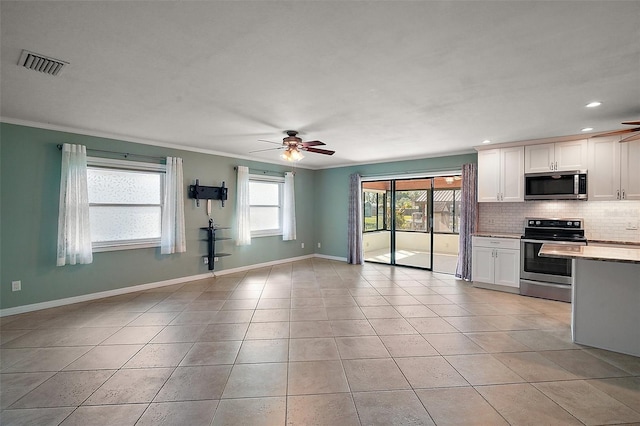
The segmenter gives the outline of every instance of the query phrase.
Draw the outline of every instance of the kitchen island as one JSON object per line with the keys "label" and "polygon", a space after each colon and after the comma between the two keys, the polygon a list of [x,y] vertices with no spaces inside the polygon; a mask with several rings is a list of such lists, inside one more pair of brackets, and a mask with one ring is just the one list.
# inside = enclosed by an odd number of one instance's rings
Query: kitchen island
{"label": "kitchen island", "polygon": [[572,259],[574,274],[572,286],[572,336],[575,343],[632,355],[640,357],[640,247],[567,246],[552,244],[544,244],[539,251],[539,256],[566,258]]}

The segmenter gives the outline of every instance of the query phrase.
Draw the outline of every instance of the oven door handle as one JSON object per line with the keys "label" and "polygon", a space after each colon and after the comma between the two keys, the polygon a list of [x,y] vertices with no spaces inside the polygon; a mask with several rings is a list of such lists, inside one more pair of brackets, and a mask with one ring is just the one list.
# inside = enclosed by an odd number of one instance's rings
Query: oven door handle
{"label": "oven door handle", "polygon": [[546,244],[571,245],[581,245],[579,246],[587,245],[587,243],[583,242],[558,241],[544,240],[543,240],[521,239],[521,242],[528,243],[542,244]]}

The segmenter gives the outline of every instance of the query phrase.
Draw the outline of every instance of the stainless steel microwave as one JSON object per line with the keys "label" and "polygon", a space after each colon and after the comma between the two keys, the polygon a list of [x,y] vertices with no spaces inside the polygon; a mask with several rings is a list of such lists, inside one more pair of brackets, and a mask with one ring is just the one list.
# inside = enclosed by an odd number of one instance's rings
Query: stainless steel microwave
{"label": "stainless steel microwave", "polygon": [[524,200],[587,200],[587,170],[576,170],[574,171],[558,171],[538,173],[529,173],[525,174],[525,185]]}

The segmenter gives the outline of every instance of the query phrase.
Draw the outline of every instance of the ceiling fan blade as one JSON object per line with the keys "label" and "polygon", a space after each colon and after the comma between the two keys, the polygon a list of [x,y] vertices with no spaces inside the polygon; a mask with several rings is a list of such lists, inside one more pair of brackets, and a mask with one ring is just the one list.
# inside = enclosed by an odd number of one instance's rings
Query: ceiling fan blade
{"label": "ceiling fan blade", "polygon": [[593,136],[596,137],[602,137],[619,135],[629,133],[640,131],[640,127],[638,128],[621,130],[617,131],[614,131],[597,135]]}
{"label": "ceiling fan blade", "polygon": [[267,140],[260,139],[257,141],[261,142],[265,142],[278,145],[282,145],[282,143],[280,142],[275,142]]}
{"label": "ceiling fan blade", "polygon": [[305,147],[301,147],[301,150],[305,151],[310,152],[328,155],[332,155],[336,152],[334,151],[322,149]]}
{"label": "ceiling fan blade", "polygon": [[254,153],[267,151],[278,150],[284,149],[284,147],[280,147],[276,148],[270,148],[258,150],[250,151],[247,153]]}
{"label": "ceiling fan blade", "polygon": [[640,121],[630,121],[628,122],[622,122],[622,124],[629,125],[639,125],[640,127]]}
{"label": "ceiling fan blade", "polygon": [[304,147],[326,145],[326,144],[320,141],[316,140],[317,141],[312,141],[302,142],[300,145]]}
{"label": "ceiling fan blade", "polygon": [[[630,136],[618,141],[622,143],[629,142],[637,140],[640,140],[640,134],[637,134]],[[640,130],[640,129],[636,129],[636,130]]]}

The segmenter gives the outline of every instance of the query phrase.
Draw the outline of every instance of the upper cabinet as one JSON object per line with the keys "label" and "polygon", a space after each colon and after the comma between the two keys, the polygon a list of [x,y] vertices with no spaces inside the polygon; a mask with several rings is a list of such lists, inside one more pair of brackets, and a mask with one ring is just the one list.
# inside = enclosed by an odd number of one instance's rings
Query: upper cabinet
{"label": "upper cabinet", "polygon": [[593,138],[589,140],[588,192],[590,201],[627,200],[640,200],[640,145],[640,141],[620,143],[620,137],[609,137],[607,138]]}
{"label": "upper cabinet", "polygon": [[525,146],[525,173],[532,173],[553,171],[580,170],[587,168],[588,158],[588,145],[587,140],[578,140],[573,141]]}
{"label": "upper cabinet", "polygon": [[634,141],[632,142],[624,142],[618,144],[620,148],[621,152],[621,198],[628,200],[640,200],[640,141]]}
{"label": "upper cabinet", "polygon": [[478,202],[519,202],[524,201],[524,146],[507,148],[484,150],[478,152]]}

